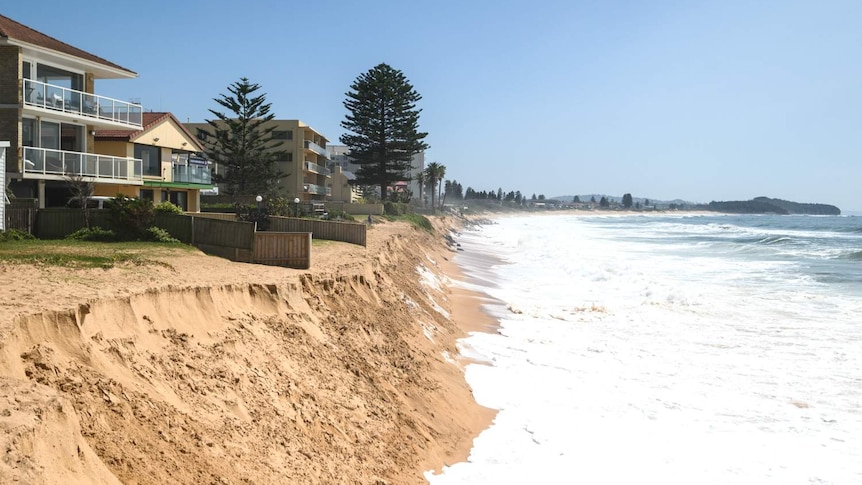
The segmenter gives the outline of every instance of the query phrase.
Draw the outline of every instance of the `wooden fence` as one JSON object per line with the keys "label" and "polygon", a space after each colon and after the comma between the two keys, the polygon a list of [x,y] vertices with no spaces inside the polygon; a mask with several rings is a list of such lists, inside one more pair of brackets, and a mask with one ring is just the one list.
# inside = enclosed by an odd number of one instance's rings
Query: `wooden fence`
{"label": "wooden fence", "polygon": [[311,241],[312,237],[310,233],[292,233],[268,231],[264,232],[256,232],[253,257],[255,263],[272,265],[287,266],[292,268],[305,269],[310,268],[311,260]]}
{"label": "wooden fence", "polygon": [[[40,239],[61,239],[86,226],[84,210],[80,209],[56,208],[50,208],[48,209],[39,209],[36,214],[35,225],[33,235]],[[89,210],[90,227],[98,226],[106,229],[110,224],[109,213],[104,210]]]}
{"label": "wooden fence", "polygon": [[237,221],[237,215],[234,213],[208,212],[202,212],[198,213],[185,213],[188,215],[200,218],[216,219],[233,221]]}
{"label": "wooden fence", "polygon": [[[267,232],[311,232],[314,239],[340,241],[365,246],[367,242],[367,225],[360,223],[345,222],[275,216],[269,216],[270,225]],[[192,213],[197,218],[202,218],[235,221],[237,216],[232,213]]]}
{"label": "wooden fence", "polygon": [[[163,228],[180,241],[197,247],[208,254],[223,257],[234,261],[283,266],[300,269],[309,269],[311,260],[311,234],[307,231],[303,233],[290,232],[255,232],[255,223],[200,216],[156,213],[154,225]],[[79,209],[58,209],[35,210],[34,235],[41,239],[56,239],[63,238],[85,226],[84,213]],[[90,212],[90,226],[110,227],[110,214],[103,210],[94,210]]]}
{"label": "wooden fence", "polygon": [[325,203],[327,210],[339,210],[348,214],[355,215],[384,215],[384,204],[380,203],[368,204],[364,204],[340,202],[331,201]]}
{"label": "wooden fence", "polygon": [[28,208],[16,208],[9,206],[5,206],[5,229],[14,229],[30,233],[34,232],[36,220],[36,209]]}
{"label": "wooden fence", "polygon": [[308,232],[312,233],[312,237],[316,239],[340,241],[365,246],[367,242],[366,225],[361,223],[344,222],[271,216],[269,230],[277,232]]}

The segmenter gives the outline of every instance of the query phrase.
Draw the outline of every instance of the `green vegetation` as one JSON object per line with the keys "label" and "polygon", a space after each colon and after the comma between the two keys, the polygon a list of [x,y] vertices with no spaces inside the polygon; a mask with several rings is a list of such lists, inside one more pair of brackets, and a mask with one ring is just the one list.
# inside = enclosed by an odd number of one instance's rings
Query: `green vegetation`
{"label": "green vegetation", "polygon": [[386,215],[382,217],[389,221],[403,221],[408,223],[414,227],[433,234],[434,230],[433,226],[428,218],[420,214],[410,213],[411,214],[395,215]]}
{"label": "green vegetation", "polygon": [[15,229],[8,229],[4,231],[0,231],[0,243],[4,242],[13,241],[35,240],[36,238],[30,234],[26,232]]}
{"label": "green vegetation", "polygon": [[245,76],[227,88],[231,95],[222,94],[213,100],[228,111],[225,113],[210,109],[216,120],[204,120],[210,125],[210,129],[199,129],[198,133],[207,149],[208,155],[222,166],[225,171],[213,175],[213,181],[220,184],[228,195],[261,195],[275,192],[278,181],[287,175],[277,169],[277,161],[282,159],[283,151],[278,149],[284,142],[272,139],[272,132],[276,126],[264,127],[267,123],[275,118],[275,114],[271,112],[271,104],[266,102],[266,94],[254,95],[262,86],[250,82]]}
{"label": "green vegetation", "polygon": [[[446,167],[438,162],[431,162],[426,168],[424,172],[425,178],[429,185],[431,190],[432,209],[435,213],[437,209],[437,202],[439,199],[441,209],[443,204],[440,195],[442,191],[442,186],[445,175]],[[435,188],[438,196],[435,199]]]}
{"label": "green vegetation", "polygon": [[98,226],[90,228],[82,228],[67,236],[66,239],[83,241],[106,242],[114,242],[118,240],[118,237],[115,232],[111,230],[103,229]]}
{"label": "green vegetation", "polygon": [[412,208],[409,204],[400,202],[384,201],[384,214],[392,216],[399,216],[411,213],[413,212]]}
{"label": "green vegetation", "polygon": [[40,266],[53,266],[76,269],[95,268],[109,269],[114,267],[127,265],[142,266],[153,265],[170,267],[167,263],[153,259],[157,256],[166,254],[165,250],[192,250],[191,247],[179,244],[171,245],[137,242],[115,243],[106,243],[72,240],[25,240],[23,241],[9,241],[0,243],[0,262],[10,264],[30,264]]}
{"label": "green vegetation", "polygon": [[178,206],[168,201],[164,201],[154,206],[154,211],[157,213],[161,213],[178,214],[180,215],[184,213],[182,209]]}
{"label": "green vegetation", "polygon": [[360,185],[376,185],[380,187],[380,198],[384,201],[388,200],[387,193],[390,186],[399,181],[408,180],[412,157],[416,153],[430,147],[423,140],[428,134],[418,131],[420,109],[415,106],[421,97],[401,71],[382,63],[359,75],[351,85],[344,104],[348,113],[340,125],[350,133],[340,136],[340,141],[350,149],[350,158],[360,167],[356,174],[355,184]]}
{"label": "green vegetation", "polygon": [[763,213],[786,214],[831,215],[840,215],[841,212],[839,208],[831,205],[823,204],[799,203],[777,199],[773,199],[766,197],[758,197],[748,201],[726,201],[718,202],[712,201],[705,207],[709,210],[727,213],[745,213],[752,214]]}

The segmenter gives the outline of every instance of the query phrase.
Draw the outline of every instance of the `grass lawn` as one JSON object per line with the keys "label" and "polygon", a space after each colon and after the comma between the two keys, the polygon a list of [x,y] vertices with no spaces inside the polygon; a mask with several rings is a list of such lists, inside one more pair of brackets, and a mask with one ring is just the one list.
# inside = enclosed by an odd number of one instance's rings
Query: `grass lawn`
{"label": "grass lawn", "polygon": [[170,266],[153,258],[161,255],[165,255],[178,251],[197,251],[193,247],[182,244],[139,242],[106,243],[70,240],[26,240],[0,242],[0,264],[30,264],[42,266],[57,266],[71,268],[100,268],[107,269],[120,265],[155,265]]}

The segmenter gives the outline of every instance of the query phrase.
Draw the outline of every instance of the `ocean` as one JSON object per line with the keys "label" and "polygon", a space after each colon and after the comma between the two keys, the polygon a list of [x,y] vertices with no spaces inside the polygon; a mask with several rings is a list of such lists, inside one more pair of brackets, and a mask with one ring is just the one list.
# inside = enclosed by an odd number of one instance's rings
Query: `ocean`
{"label": "ocean", "polygon": [[430,484],[862,484],[862,217],[682,215],[553,215],[504,218],[456,236],[463,250],[455,257],[468,279],[454,283],[487,294],[497,301],[486,309],[499,320],[499,333],[474,333],[460,341],[462,353],[482,362],[467,366],[466,376],[479,404],[500,410],[492,426],[477,437],[468,462],[452,464],[439,475],[426,474]]}

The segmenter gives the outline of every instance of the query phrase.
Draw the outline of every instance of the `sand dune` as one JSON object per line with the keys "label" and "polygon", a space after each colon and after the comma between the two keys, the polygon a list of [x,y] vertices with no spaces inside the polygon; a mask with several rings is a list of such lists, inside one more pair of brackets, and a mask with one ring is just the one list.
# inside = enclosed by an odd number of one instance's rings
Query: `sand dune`
{"label": "sand dune", "polygon": [[41,483],[425,483],[421,472],[465,458],[475,433],[487,426],[493,414],[474,403],[460,364],[444,357],[457,355],[455,341],[463,332],[447,315],[452,308],[449,288],[422,283],[417,267],[444,282],[442,267],[452,255],[441,240],[399,222],[375,226],[369,233],[369,248],[329,242],[314,248],[313,271],[303,271],[235,263],[197,253],[177,251],[160,258],[166,264],[105,270],[75,270],[4,264],[0,269],[0,440],[0,482]]}

